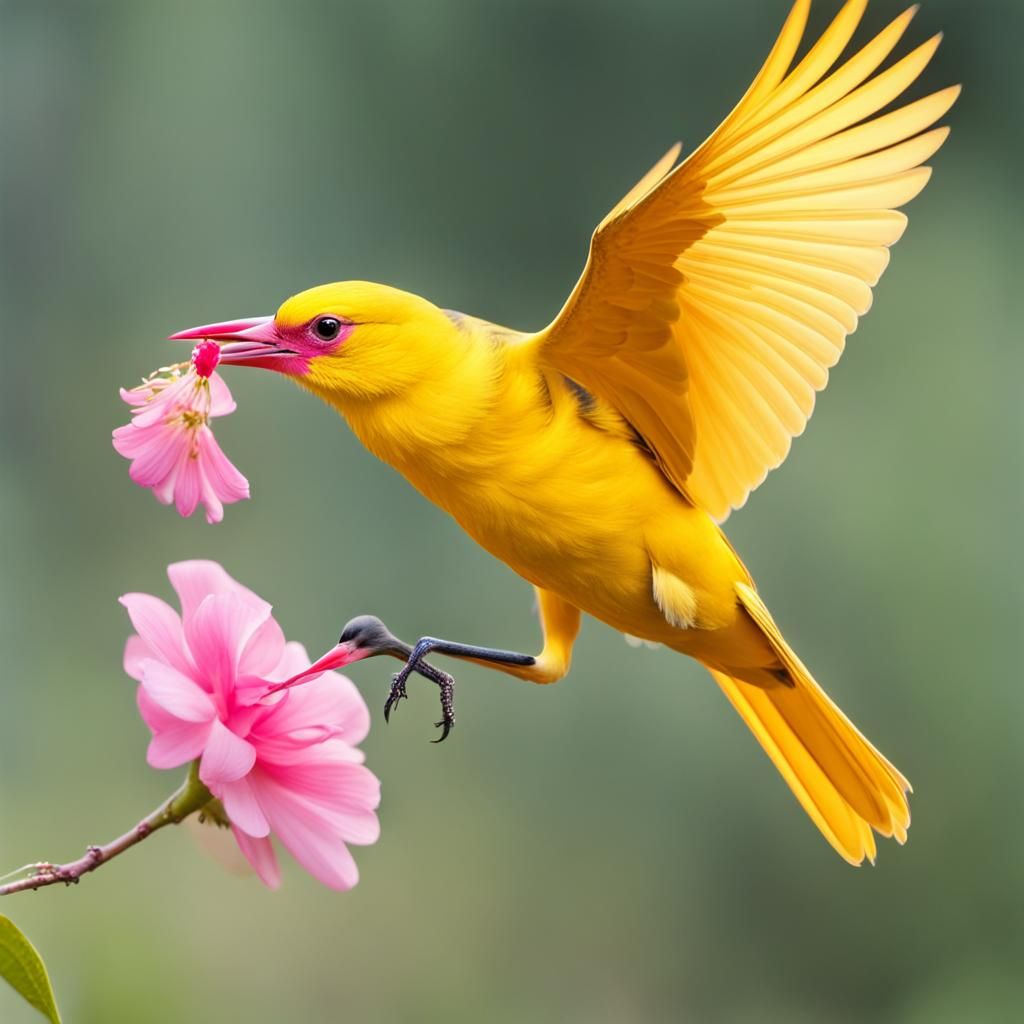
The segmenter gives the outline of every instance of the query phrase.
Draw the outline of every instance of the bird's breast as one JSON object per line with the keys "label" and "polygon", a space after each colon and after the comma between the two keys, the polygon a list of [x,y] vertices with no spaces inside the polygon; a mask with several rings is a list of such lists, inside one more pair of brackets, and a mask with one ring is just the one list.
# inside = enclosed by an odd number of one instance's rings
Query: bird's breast
{"label": "bird's breast", "polygon": [[[399,435],[382,415],[374,424],[352,423],[364,443],[408,479],[421,493],[452,516],[474,540],[528,581],[565,598],[586,612],[627,633],[664,641],[668,626],[652,594],[652,563],[668,570],[693,589],[700,602],[715,607],[701,621],[726,616],[735,604],[732,581],[743,573],[714,523],[674,488],[628,428],[612,414],[600,417],[594,408],[581,408],[579,395],[555,381],[538,388],[536,376],[504,371],[502,396],[461,422],[458,442],[420,444],[421,433]],[[440,417],[451,409],[464,414],[467,403],[451,388],[402,418],[405,423]]]}
{"label": "bird's breast", "polygon": [[446,510],[483,547],[533,584],[574,599],[579,606],[608,621],[612,611],[630,600],[651,608],[650,561],[645,542],[647,523],[674,510],[688,511],[686,501],[671,487],[647,456],[626,438],[612,436],[572,417],[531,424],[528,419],[507,418],[501,423],[481,424],[470,445],[446,454],[445,465],[426,457],[397,466],[424,495]]}

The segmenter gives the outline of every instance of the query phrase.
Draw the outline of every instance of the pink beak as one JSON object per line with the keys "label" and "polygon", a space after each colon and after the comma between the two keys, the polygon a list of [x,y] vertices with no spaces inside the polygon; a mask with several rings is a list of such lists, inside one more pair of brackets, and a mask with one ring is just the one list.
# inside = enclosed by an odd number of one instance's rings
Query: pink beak
{"label": "pink beak", "polygon": [[352,643],[347,642],[338,644],[321,657],[308,668],[288,679],[275,685],[268,691],[268,695],[312,680],[324,672],[345,666],[368,656],[371,652]]}
{"label": "pink beak", "polygon": [[268,316],[202,325],[172,334],[168,340],[196,340],[207,339],[215,341],[220,345],[220,364],[254,366],[294,375],[303,375],[308,369],[309,359],[288,346],[287,341],[278,330],[273,317]]}

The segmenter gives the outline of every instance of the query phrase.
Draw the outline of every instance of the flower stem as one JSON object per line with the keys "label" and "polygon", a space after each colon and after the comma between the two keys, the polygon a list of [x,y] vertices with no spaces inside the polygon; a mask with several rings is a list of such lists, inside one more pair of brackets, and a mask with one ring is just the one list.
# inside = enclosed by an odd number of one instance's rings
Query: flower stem
{"label": "flower stem", "polygon": [[213,798],[198,776],[198,762],[192,764],[185,782],[164,804],[130,830],[105,845],[88,847],[85,855],[77,860],[58,865],[46,862],[31,865],[29,876],[0,886],[0,897],[60,883],[67,885],[76,884],[83,875],[95,870],[167,825],[177,824],[209,803]]}

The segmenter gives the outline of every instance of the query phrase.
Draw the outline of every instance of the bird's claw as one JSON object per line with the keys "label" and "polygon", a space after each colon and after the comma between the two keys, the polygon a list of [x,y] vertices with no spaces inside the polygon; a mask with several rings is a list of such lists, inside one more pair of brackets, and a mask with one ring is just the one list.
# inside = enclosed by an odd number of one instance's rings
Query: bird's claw
{"label": "bird's claw", "polygon": [[408,698],[406,683],[411,673],[415,672],[439,686],[442,719],[434,725],[442,730],[442,735],[431,742],[438,743],[446,739],[455,723],[454,704],[454,678],[423,660],[428,648],[422,640],[412,652],[403,668],[393,676],[390,692],[384,707],[385,720],[388,721],[392,710],[396,708],[400,701]]}
{"label": "bird's claw", "polygon": [[437,672],[439,678],[434,680],[440,687],[440,698],[443,716],[441,721],[435,723],[435,727],[443,730],[441,736],[430,742],[437,743],[443,742],[448,736],[455,723],[454,704],[454,679],[446,673]]}
{"label": "bird's claw", "polygon": [[384,712],[385,722],[389,721],[392,710],[396,709],[401,700],[408,698],[406,687],[406,681],[408,677],[408,673],[404,668],[401,672],[397,673],[393,676],[389,695],[384,706]]}

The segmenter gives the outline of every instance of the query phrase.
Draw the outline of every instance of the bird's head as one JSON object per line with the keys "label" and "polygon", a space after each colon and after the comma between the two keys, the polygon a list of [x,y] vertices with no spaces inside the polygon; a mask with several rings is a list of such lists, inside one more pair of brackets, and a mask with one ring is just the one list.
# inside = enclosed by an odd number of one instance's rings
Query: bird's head
{"label": "bird's head", "polygon": [[211,339],[221,344],[221,364],[251,366],[280,372],[338,405],[350,400],[367,400],[397,394],[421,380],[457,353],[451,351],[452,324],[438,307],[413,294],[383,285],[357,281],[321,285],[287,299],[274,316],[232,320],[200,326],[172,335],[171,340]]}

